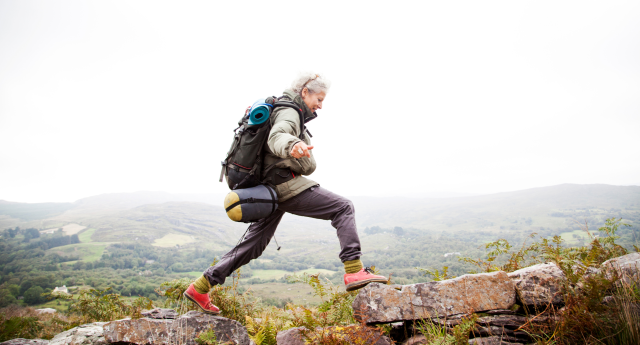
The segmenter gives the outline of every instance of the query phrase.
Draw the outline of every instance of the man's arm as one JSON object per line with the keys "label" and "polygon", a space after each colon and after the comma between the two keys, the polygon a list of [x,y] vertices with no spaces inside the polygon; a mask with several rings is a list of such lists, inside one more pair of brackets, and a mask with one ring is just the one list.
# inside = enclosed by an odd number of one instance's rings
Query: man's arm
{"label": "man's arm", "polygon": [[291,150],[295,144],[303,141],[299,139],[300,131],[300,122],[298,113],[294,110],[289,108],[282,108],[275,112],[273,125],[269,135],[268,142],[269,149],[276,155],[282,158],[291,158]]}

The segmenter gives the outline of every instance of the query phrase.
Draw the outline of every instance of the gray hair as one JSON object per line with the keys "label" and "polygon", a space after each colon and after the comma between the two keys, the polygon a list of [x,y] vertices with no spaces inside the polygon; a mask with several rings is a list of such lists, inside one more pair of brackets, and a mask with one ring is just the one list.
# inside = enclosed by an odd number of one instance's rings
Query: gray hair
{"label": "gray hair", "polygon": [[328,92],[331,84],[330,81],[325,78],[322,75],[314,73],[309,73],[305,72],[300,74],[292,83],[291,87],[294,92],[300,95],[305,87],[309,90],[310,93]]}

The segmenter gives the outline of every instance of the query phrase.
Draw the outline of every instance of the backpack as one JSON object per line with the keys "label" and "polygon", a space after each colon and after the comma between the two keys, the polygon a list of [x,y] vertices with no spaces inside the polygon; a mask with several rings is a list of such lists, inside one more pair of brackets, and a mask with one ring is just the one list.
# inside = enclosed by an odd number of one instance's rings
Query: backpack
{"label": "backpack", "polygon": [[[219,181],[221,183],[226,175],[228,185],[231,190],[250,188],[263,184],[267,184],[261,178],[261,176],[272,170],[277,162],[266,167],[263,167],[264,155],[263,149],[268,138],[272,125],[270,117],[271,113],[278,107],[289,107],[294,109],[299,113],[301,129],[300,134],[301,139],[304,139],[304,120],[302,110],[293,102],[284,96],[279,98],[272,96],[267,98],[262,102],[258,101],[252,106],[247,108],[244,115],[238,123],[238,127],[234,131],[234,138],[226,158],[222,162],[222,168]],[[266,121],[257,124],[252,121],[252,110],[257,104],[265,107],[269,110]]]}

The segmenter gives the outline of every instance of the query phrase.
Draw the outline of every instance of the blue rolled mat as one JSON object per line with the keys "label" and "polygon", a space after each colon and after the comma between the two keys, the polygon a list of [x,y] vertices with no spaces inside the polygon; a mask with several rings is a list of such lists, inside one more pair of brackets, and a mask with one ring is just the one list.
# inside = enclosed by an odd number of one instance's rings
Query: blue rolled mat
{"label": "blue rolled mat", "polygon": [[250,125],[258,125],[266,122],[269,117],[271,111],[272,105],[267,103],[266,104],[264,99],[258,99],[252,106],[250,110],[250,115],[248,123]]}

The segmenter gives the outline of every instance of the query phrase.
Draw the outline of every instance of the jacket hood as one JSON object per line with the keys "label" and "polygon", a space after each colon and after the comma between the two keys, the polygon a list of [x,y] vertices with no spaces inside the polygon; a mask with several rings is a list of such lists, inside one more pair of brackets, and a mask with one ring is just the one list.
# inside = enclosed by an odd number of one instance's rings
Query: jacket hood
{"label": "jacket hood", "polygon": [[290,99],[296,104],[303,110],[304,120],[305,124],[306,123],[314,119],[318,116],[315,112],[311,112],[311,111],[304,102],[299,94],[295,93],[292,89],[287,89],[283,91],[283,95]]}

